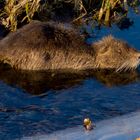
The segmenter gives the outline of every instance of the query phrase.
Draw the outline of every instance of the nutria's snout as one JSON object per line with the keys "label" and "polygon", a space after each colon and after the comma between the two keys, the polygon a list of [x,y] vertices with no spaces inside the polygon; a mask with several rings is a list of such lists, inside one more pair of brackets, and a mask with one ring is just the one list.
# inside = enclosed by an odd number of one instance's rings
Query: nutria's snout
{"label": "nutria's snout", "polygon": [[140,59],[140,54],[139,52],[138,59]]}
{"label": "nutria's snout", "polygon": [[95,50],[96,58],[95,62],[96,66],[101,69],[114,69],[118,72],[123,71],[133,70],[137,68],[140,63],[140,52],[139,52],[135,49],[130,46],[129,44],[124,41],[117,39],[110,35],[110,36],[105,37],[97,42],[96,42],[92,45]]}
{"label": "nutria's snout", "polygon": [[116,72],[124,71],[131,70],[135,70],[140,64],[140,53],[135,50],[133,52],[133,48],[132,51],[126,53],[129,53],[125,56],[127,56],[126,59],[127,60],[124,60],[122,64],[116,69]]}
{"label": "nutria's snout", "polygon": [[138,57],[138,63],[139,61],[138,65],[139,67],[140,63],[140,51]]}

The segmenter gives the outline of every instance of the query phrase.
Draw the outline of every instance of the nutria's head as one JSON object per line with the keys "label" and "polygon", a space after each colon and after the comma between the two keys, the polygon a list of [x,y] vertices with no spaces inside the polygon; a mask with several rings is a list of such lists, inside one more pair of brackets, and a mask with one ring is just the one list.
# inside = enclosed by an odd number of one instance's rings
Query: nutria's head
{"label": "nutria's head", "polygon": [[93,47],[95,51],[96,56],[95,59],[95,64],[97,68],[112,69],[116,69],[116,71],[129,70],[134,69],[138,68],[137,67],[140,63],[140,53],[133,48],[130,47],[127,43],[122,41],[123,40],[118,40],[114,38],[110,35],[97,42],[93,44]]}

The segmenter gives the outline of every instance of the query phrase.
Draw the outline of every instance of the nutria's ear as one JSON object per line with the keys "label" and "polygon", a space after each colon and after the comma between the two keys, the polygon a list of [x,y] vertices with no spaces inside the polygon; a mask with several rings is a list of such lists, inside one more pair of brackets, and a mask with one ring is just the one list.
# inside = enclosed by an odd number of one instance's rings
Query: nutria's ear
{"label": "nutria's ear", "polygon": [[104,53],[108,50],[109,46],[105,44],[104,44],[101,42],[96,42],[92,44],[93,49],[94,47],[95,52],[102,53]]}
{"label": "nutria's ear", "polygon": [[95,51],[97,51],[101,53],[105,53],[109,48],[112,43],[114,43],[114,37],[111,35],[109,35],[102,38],[102,39],[92,44],[92,48],[93,47]]}

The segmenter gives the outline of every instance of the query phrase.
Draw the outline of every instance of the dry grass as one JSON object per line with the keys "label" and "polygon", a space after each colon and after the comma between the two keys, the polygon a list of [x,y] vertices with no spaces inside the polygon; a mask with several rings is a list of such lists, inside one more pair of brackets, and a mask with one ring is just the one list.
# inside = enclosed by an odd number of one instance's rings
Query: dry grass
{"label": "dry grass", "polygon": [[[117,18],[120,19],[116,16],[124,16],[124,10],[127,14],[128,9],[128,5],[135,7],[138,3],[139,0],[131,1],[133,0],[51,0],[43,0],[44,2],[43,6],[42,4],[41,6],[40,3],[42,0],[0,0],[1,1],[5,1],[5,6],[2,10],[0,14],[0,22],[12,31],[14,31],[17,29],[17,25],[22,22],[26,20],[26,21],[30,22],[30,21],[34,15],[34,13],[38,11],[44,9],[42,10],[46,9],[47,12],[44,14],[48,13],[53,14],[53,12],[52,12],[54,9],[59,7],[64,8],[63,5],[65,3],[69,3],[75,6],[74,7],[72,10],[74,9],[78,13],[78,17],[73,20],[73,22],[76,22],[81,20],[79,19],[84,19],[85,21],[90,20],[95,20],[99,22],[99,23],[103,23],[107,25],[111,22],[112,18],[117,19]],[[117,9],[121,9],[123,10],[122,15],[120,10],[118,12]]]}
{"label": "dry grass", "polygon": [[[77,1],[75,4],[80,6],[78,7],[81,7],[80,11],[84,11],[85,12],[76,19],[74,21],[78,20],[84,17],[85,16],[89,17],[93,20],[94,19],[98,21],[98,22],[102,21],[104,24],[109,25],[110,21],[111,21],[111,17],[114,16],[114,18],[117,12],[116,11],[116,7],[118,8],[120,7],[125,11],[127,12],[128,10],[128,4],[127,0],[100,0],[100,2],[97,0],[88,0],[88,4],[92,10],[93,11],[88,12],[87,13],[88,9],[86,9],[82,2],[82,0],[74,0]],[[94,4],[98,3],[99,3],[96,7]],[[91,8],[91,6],[95,6],[95,8]]]}
{"label": "dry grass", "polygon": [[11,31],[15,31],[17,27],[18,22],[18,18],[22,13],[26,12],[26,15],[22,18],[21,22],[23,22],[26,18],[29,22],[32,17],[33,17],[34,13],[35,12],[37,11],[40,5],[40,0],[6,0],[6,1],[3,13],[2,14],[3,16],[2,20],[2,24],[9,28],[10,28]]}

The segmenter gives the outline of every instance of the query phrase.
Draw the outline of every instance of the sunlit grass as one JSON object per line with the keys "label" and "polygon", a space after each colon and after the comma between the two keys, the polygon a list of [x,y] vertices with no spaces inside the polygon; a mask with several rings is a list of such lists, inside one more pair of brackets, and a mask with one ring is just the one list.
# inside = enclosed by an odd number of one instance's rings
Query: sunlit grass
{"label": "sunlit grass", "polygon": [[[47,14],[54,14],[53,11],[57,8],[65,8],[67,7],[63,6],[66,2],[74,6],[73,7],[72,11],[76,11],[77,13],[76,17],[73,20],[74,23],[83,19],[86,21],[91,20],[95,20],[100,24],[110,25],[112,20],[113,21],[116,17],[116,19],[120,19],[121,17],[126,16],[126,15],[129,10],[129,6],[133,7],[133,8],[137,14],[139,9],[135,8],[140,4],[139,0],[90,0],[51,0],[53,1],[47,0],[0,0],[0,4],[2,2],[4,2],[5,7],[1,8],[0,15],[0,23],[1,23],[12,31],[16,30],[18,24],[24,22],[22,21],[30,22],[36,12],[38,13],[42,10],[43,12],[46,11],[43,15],[44,16],[48,17],[47,16]],[[42,15],[39,15],[41,17]]]}
{"label": "sunlit grass", "polygon": [[21,14],[26,13],[26,15],[22,17],[21,22],[23,22],[26,18],[29,22],[32,17],[33,17],[35,11],[36,12],[38,10],[40,3],[39,5],[40,0],[17,0],[19,1],[15,0],[6,0],[5,2],[5,6],[3,12],[2,10],[1,16],[2,24],[9,28],[10,28],[11,31],[15,31],[17,27],[18,22],[18,18]]}

